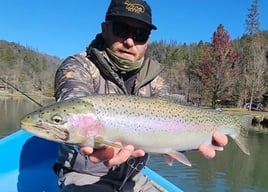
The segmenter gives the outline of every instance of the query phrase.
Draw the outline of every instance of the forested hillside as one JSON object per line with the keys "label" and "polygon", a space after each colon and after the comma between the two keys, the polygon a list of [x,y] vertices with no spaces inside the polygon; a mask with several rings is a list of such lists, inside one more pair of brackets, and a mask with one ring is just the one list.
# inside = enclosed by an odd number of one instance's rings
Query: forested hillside
{"label": "forested hillside", "polygon": [[[30,94],[42,94],[48,96],[53,96],[53,81],[56,69],[61,61],[59,58],[50,56],[20,45],[16,43],[0,40],[0,68],[1,66],[0,77],[7,82],[13,85],[23,92]],[[0,80],[0,91],[12,93],[15,90],[5,84]]]}
{"label": "forested hillside", "polygon": [[219,25],[213,34],[211,43],[202,41],[188,45],[175,42],[168,43],[164,41],[154,42],[149,45],[149,54],[167,67],[163,74],[170,86],[172,92],[184,95],[188,101],[197,105],[207,105],[215,108],[217,104],[242,107],[247,102],[256,100],[267,104],[268,90],[268,31],[260,31],[253,35],[243,35],[240,39],[231,40],[227,30],[225,30],[223,25]]}
{"label": "forested hillside", "polygon": [[[206,105],[214,107],[218,104],[228,106],[236,106],[241,107],[251,99],[260,101],[267,105],[268,91],[268,31],[261,31],[253,35],[245,35],[238,39],[232,40],[223,25],[219,25],[213,34],[211,43],[202,41],[188,45],[175,42],[171,42],[159,41],[150,43],[147,54],[166,66],[163,75],[171,89],[171,93],[176,93],[184,95],[188,101],[197,105]],[[2,40],[0,43],[0,67],[1,65],[0,77],[4,79],[26,93],[31,94],[41,94],[49,96],[53,96],[54,77],[56,69],[62,60],[58,58],[46,55],[14,43],[7,42]],[[0,90],[10,92],[15,91],[4,83],[0,82]]]}

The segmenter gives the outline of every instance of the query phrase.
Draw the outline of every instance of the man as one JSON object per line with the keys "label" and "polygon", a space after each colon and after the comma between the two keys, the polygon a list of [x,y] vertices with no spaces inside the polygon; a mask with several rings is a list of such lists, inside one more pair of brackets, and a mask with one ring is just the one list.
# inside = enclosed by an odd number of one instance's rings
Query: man
{"label": "man", "polygon": [[[105,20],[102,24],[102,33],[98,34],[88,47],[85,52],[69,57],[64,61],[57,71],[55,79],[55,96],[57,101],[69,99],[75,97],[96,94],[130,94],[150,97],[151,96],[168,94],[168,89],[160,75],[164,67],[150,58],[145,58],[145,54],[147,47],[151,31],[158,28],[152,23],[151,9],[145,1],[139,0],[112,0],[107,11]],[[131,145],[124,146],[121,150],[112,147],[108,147],[97,150],[90,147],[83,147],[77,150],[73,146],[65,145],[61,145],[58,159],[54,167],[59,177],[59,184],[62,191],[113,191],[155,191],[148,180],[140,173],[140,169],[145,165],[148,159],[148,155],[142,149],[136,149]],[[210,146],[201,145],[199,148],[202,154],[210,158],[215,157],[215,150]],[[227,137],[219,133],[214,133],[214,139],[217,146],[223,146],[227,144]],[[138,170],[133,168],[137,165],[141,165]]]}

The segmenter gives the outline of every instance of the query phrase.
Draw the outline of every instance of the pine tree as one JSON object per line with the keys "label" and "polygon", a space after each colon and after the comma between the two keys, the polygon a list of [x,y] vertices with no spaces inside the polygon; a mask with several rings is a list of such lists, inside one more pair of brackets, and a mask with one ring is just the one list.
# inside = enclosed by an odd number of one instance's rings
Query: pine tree
{"label": "pine tree", "polygon": [[248,10],[249,12],[247,16],[246,23],[246,32],[248,44],[248,54],[245,59],[245,60],[249,62],[243,66],[245,66],[244,72],[245,80],[245,89],[249,91],[245,91],[245,101],[243,102],[247,102],[247,93],[249,92],[250,101],[249,102],[249,110],[251,110],[251,105],[253,101],[256,90],[261,81],[260,76],[263,74],[258,73],[261,64],[258,60],[257,56],[258,46],[258,33],[260,29],[259,15],[258,6],[258,0],[253,0],[251,6]]}
{"label": "pine tree", "polygon": [[250,36],[254,35],[255,34],[259,31],[260,27],[259,17],[258,4],[258,0],[253,0],[253,2],[251,6],[248,10],[249,12],[247,16],[246,23],[246,34]]}

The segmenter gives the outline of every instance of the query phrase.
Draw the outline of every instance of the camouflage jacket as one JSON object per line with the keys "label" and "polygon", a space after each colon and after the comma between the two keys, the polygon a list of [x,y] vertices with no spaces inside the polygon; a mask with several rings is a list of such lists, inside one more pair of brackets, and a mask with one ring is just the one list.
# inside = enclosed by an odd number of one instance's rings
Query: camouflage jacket
{"label": "camouflage jacket", "polygon": [[[168,90],[163,79],[159,75],[163,68],[160,64],[149,58],[144,59],[142,67],[139,71],[129,77],[127,80],[113,71],[109,65],[102,60],[103,58],[99,55],[100,51],[95,50],[95,54],[91,55],[85,52],[69,57],[61,64],[56,73],[55,80],[55,96],[57,101],[64,100],[75,97],[84,96],[94,94],[108,94],[112,93],[119,94],[133,94],[143,96],[149,96],[167,94]],[[103,176],[107,174],[109,170],[102,164],[104,163],[95,164],[88,162],[86,167],[85,164],[85,158],[71,146],[65,145],[61,145],[58,159],[56,163],[61,165],[65,168],[79,172],[90,174],[98,176]],[[121,165],[116,171],[115,177],[118,178],[123,177],[125,170],[125,165]]]}
{"label": "camouflage jacket", "polygon": [[134,81],[134,87],[132,92],[128,91],[125,83],[122,77],[118,75],[108,66],[102,67],[98,67],[87,58],[85,51],[80,54],[68,57],[57,70],[55,81],[55,96],[57,101],[75,97],[89,95],[98,93],[99,94],[115,93],[118,94],[133,94],[143,96],[150,96],[167,94],[168,89],[163,78],[162,79],[159,75],[163,68],[162,66],[149,58],[145,59],[143,66],[140,71],[136,75]]}

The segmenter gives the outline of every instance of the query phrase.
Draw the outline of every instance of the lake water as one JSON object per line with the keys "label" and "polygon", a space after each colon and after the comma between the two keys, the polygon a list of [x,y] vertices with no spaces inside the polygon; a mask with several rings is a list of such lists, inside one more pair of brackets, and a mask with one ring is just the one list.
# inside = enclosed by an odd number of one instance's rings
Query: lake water
{"label": "lake water", "polygon": [[[249,133],[249,138],[248,138],[251,154],[250,156],[244,155],[241,151],[231,139],[229,139],[229,143],[222,152],[217,153],[216,158],[208,160],[196,152],[185,153],[192,164],[192,168],[175,161],[172,167],[168,166],[161,157],[152,155],[150,160],[148,166],[181,188],[186,192],[235,192],[264,192],[268,191],[268,134],[264,132],[258,132],[254,131]],[[2,98],[0,101],[1,110],[0,115],[0,138],[5,136],[19,129],[19,121],[22,116],[38,108],[38,106],[30,101],[25,99],[11,98]]]}
{"label": "lake water", "polygon": [[[5,136],[19,129],[19,122],[21,117],[34,110],[39,108],[38,105],[32,102],[28,99],[22,99],[18,97],[0,97],[0,104],[1,108],[0,115],[0,138]],[[49,101],[43,101],[42,99],[38,99],[37,102],[42,103],[49,103]]]}

